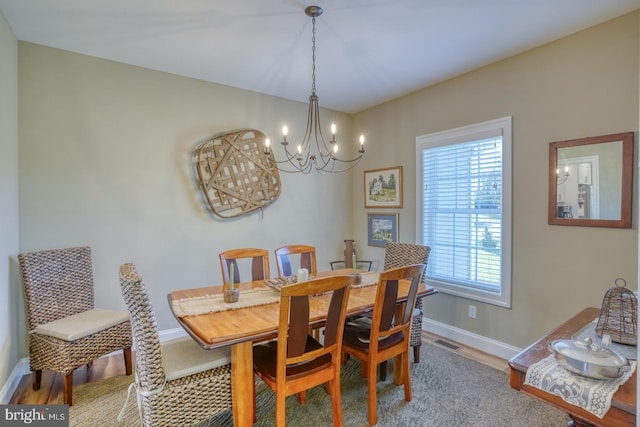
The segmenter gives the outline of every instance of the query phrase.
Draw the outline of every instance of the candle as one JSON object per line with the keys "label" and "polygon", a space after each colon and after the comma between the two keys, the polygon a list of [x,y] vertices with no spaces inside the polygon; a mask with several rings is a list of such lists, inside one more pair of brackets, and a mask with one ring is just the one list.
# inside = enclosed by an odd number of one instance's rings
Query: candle
{"label": "candle", "polygon": [[357,272],[357,264],[356,255],[354,252],[352,256],[353,269],[353,273],[356,274]]}
{"label": "candle", "polygon": [[298,269],[296,281],[298,283],[303,282],[308,280],[308,269],[304,268],[299,268],[301,269]]}
{"label": "candle", "polygon": [[230,285],[230,289],[234,290],[234,265],[232,262],[229,267],[229,273],[230,281],[229,279]]}

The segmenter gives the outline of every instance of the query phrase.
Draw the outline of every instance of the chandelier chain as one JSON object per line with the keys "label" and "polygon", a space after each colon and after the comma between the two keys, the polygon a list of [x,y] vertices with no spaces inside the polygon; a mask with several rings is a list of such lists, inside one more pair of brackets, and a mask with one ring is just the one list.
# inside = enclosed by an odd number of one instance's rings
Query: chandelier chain
{"label": "chandelier chain", "polygon": [[316,66],[315,67],[316,58],[316,27],[315,25],[316,21],[314,16],[312,19],[312,95],[316,94],[315,72]]}

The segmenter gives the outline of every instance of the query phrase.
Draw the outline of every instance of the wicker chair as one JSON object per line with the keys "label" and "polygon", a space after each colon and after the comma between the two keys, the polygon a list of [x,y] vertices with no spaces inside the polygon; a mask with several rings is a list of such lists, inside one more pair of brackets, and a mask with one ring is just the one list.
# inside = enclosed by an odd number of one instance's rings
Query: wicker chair
{"label": "wicker chair", "polygon": [[[430,250],[430,246],[425,246],[407,243],[388,242],[385,250],[384,271],[391,269],[419,263],[425,265],[425,271],[422,275],[420,283],[424,283],[426,276],[426,269]],[[413,348],[414,358],[414,363],[419,363],[420,349],[422,342],[423,298],[419,297],[416,301],[414,314],[412,319],[411,336],[410,344]]]}
{"label": "wicker chair", "polygon": [[231,408],[231,380],[230,349],[205,350],[189,337],[180,338],[160,344],[152,304],[147,290],[133,264],[125,264],[120,267],[120,281],[123,296],[130,314],[133,334],[136,350],[136,378],[135,387],[137,392],[142,426],[183,426],[195,424]]}
{"label": "wicker chair", "polygon": [[104,310],[94,308],[94,290],[91,253],[89,246],[72,248],[23,253],[18,255],[25,295],[29,330],[30,368],[34,373],[33,390],[40,390],[42,370],[51,370],[64,376],[63,398],[65,404],[72,405],[73,370],[87,364],[89,367],[92,361],[106,354],[123,349],[126,374],[131,375],[131,328],[128,314],[123,311]]}

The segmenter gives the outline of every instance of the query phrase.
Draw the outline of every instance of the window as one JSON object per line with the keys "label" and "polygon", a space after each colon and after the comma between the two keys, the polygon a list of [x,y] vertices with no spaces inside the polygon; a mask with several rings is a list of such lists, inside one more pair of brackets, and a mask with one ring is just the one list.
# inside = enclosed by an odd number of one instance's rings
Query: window
{"label": "window", "polygon": [[416,137],[417,161],[417,242],[431,247],[427,271],[427,282],[444,292],[510,308],[511,280],[511,117],[486,122],[423,136]]}

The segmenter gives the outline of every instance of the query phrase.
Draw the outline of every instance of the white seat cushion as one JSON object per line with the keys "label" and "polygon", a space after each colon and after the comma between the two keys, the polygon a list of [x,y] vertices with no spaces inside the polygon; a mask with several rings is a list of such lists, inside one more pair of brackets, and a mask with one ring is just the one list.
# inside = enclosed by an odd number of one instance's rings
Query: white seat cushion
{"label": "white seat cushion", "polygon": [[50,336],[67,341],[74,341],[93,334],[129,320],[129,316],[128,312],[103,309],[97,308],[66,317],[44,324],[37,326],[34,331],[39,334]]}
{"label": "white seat cushion", "polygon": [[184,337],[165,342],[161,344],[162,348],[163,366],[165,373],[165,377],[167,381],[173,380],[225,365],[231,363],[231,351],[230,347],[226,347],[212,350],[205,350],[190,337]]}

